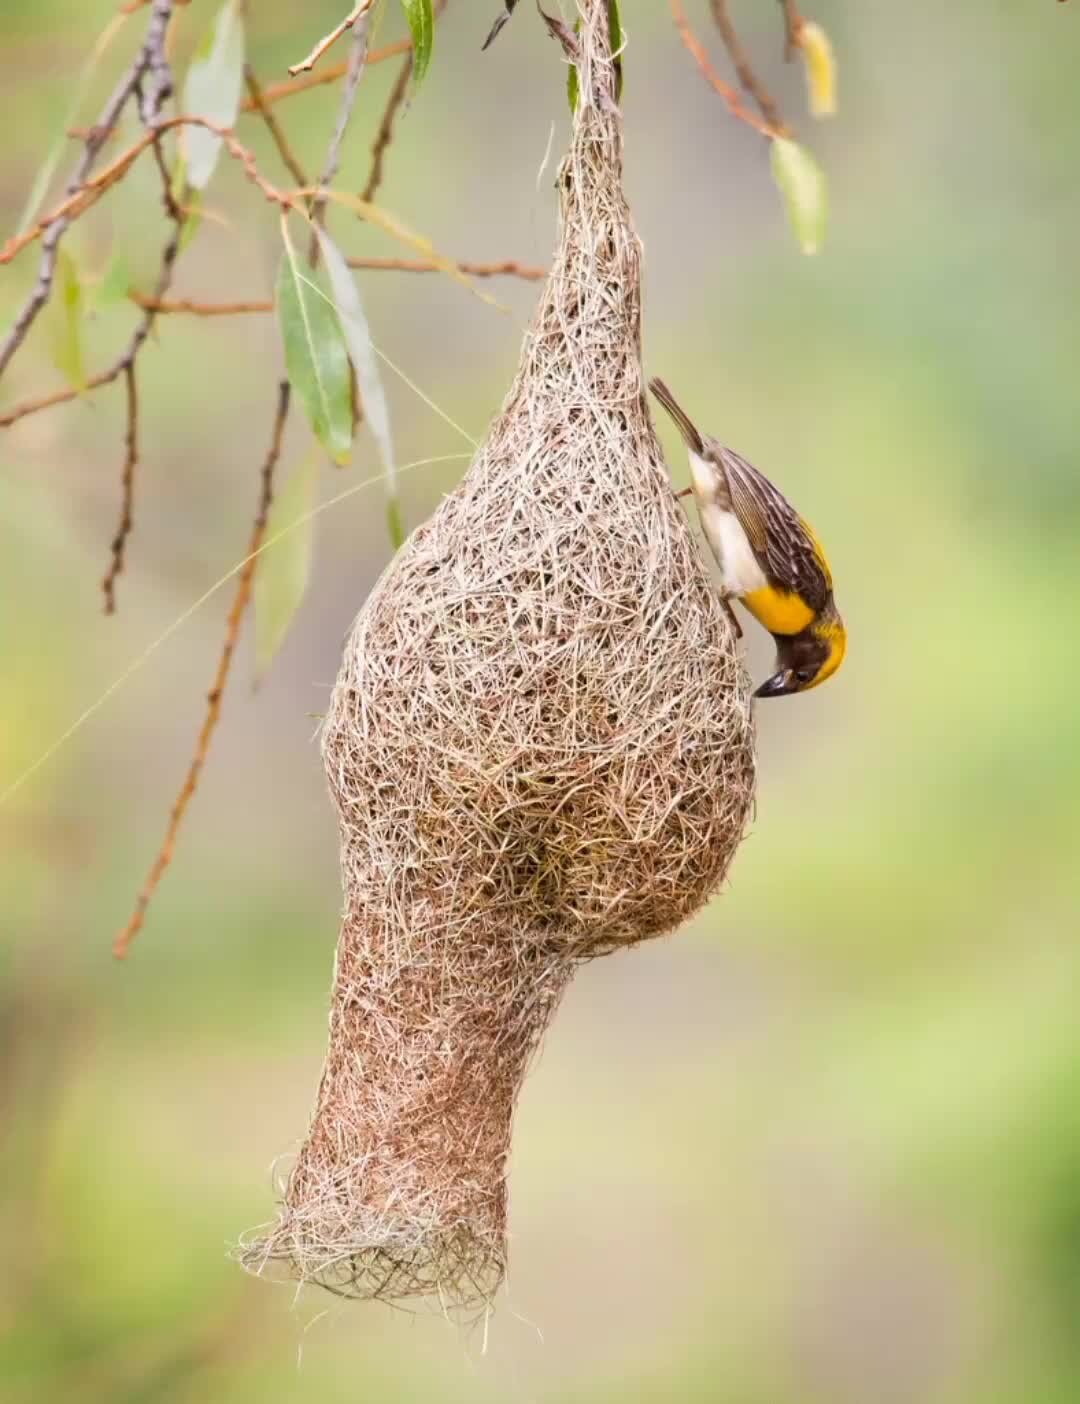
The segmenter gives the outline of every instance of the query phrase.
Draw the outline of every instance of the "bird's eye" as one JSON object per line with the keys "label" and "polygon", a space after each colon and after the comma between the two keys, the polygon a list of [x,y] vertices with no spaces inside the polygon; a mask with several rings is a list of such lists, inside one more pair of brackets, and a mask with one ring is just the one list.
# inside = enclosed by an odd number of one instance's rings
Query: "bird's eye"
{"label": "bird's eye", "polygon": [[797,681],[800,685],[804,686],[810,682],[814,675],[814,670],[810,668],[802,668],[797,670],[795,676]]}

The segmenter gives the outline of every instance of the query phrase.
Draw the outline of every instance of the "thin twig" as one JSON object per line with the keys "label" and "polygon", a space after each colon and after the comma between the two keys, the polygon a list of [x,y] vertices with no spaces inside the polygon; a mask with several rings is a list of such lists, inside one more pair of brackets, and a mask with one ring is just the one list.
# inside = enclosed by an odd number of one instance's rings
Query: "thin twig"
{"label": "thin twig", "polygon": [[267,128],[284,165],[299,186],[305,186],[310,183],[293,151],[277,118],[266,101],[265,96],[252,67],[249,63],[245,68],[245,81],[253,109],[263,120]]}
{"label": "thin twig", "polygon": [[[342,62],[327,67],[316,73],[307,73],[295,79],[286,80],[266,86],[262,92],[263,100],[268,107],[294,95],[336,82],[347,74],[348,62]],[[394,42],[382,48],[369,51],[367,62],[368,68],[411,51],[413,42],[406,38]],[[257,109],[250,97],[241,106],[241,112],[252,112]]]}
{"label": "thin twig", "polygon": [[305,59],[289,68],[290,75],[294,77],[299,73],[310,71],[327,50],[341,37],[369,13],[374,0],[360,0],[351,13],[317,43],[311,52]]}
{"label": "thin twig", "polygon": [[785,135],[784,130],[775,128],[757,116],[744,105],[737,90],[720,78],[712,66],[706,52],[690,26],[681,0],[669,0],[671,12],[683,44],[694,60],[703,76],[725,102],[731,114],[768,138]]}
{"label": "thin twig", "polygon": [[164,133],[171,129],[186,126],[199,126],[211,131],[220,137],[226,151],[243,166],[247,178],[256,185],[268,200],[286,209],[293,206],[293,196],[277,188],[260,174],[253,153],[236,139],[231,129],[205,118],[188,115],[179,115],[160,120],[153,130],[145,133],[130,147],[94,178],[88,180],[27,231],[8,240],[0,252],[0,265],[8,263],[23,249],[40,238],[58,224],[67,225],[87,210],[120,179],[124,177],[134,161]]}
{"label": "thin twig", "polygon": [[[275,305],[269,300],[256,300],[227,303],[208,303],[185,299],[159,299],[136,295],[132,299],[138,306],[159,316],[181,314],[210,318],[220,316],[271,313]],[[71,388],[60,389],[22,402],[0,415],[0,429],[8,428],[25,417],[77,400],[83,392],[100,388],[114,381],[125,371],[129,352],[104,371],[89,378],[81,392]],[[547,269],[509,260],[489,263],[458,261],[456,267],[465,275],[478,278],[505,276],[531,282],[541,281],[547,274]],[[349,257],[346,262],[354,269],[425,274],[445,272],[444,266],[433,261],[372,257]]]}
{"label": "thin twig", "polygon": [[237,578],[237,587],[227,620],[225,638],[207,701],[207,711],[185,779],[172,809],[164,840],[136,902],[131,918],[115,940],[113,950],[115,957],[123,959],[128,953],[132,942],[142,928],[149,904],[173,857],[180,828],[197,788],[221,714],[224,691],[229,677],[242,623],[251,597],[258,552],[264,538],[273,494],[273,475],[280,455],[289,405],[289,384],[281,382],[270,449],[262,469],[258,503],[247,559]]}
{"label": "thin twig", "polygon": [[158,315],[187,314],[199,317],[212,317],[266,313],[273,311],[274,303],[270,300],[237,301],[226,303],[209,303],[188,299],[156,299],[133,293],[130,299],[145,310],[152,310]]}
{"label": "thin twig", "polygon": [[723,42],[742,86],[754,99],[767,123],[773,128],[780,129],[784,124],[777,103],[754,71],[748,55],[742,46],[728,11],[727,0],[711,0],[712,12]]}
{"label": "thin twig", "polygon": [[118,361],[105,370],[89,378],[80,389],[67,387],[21,402],[0,416],[0,428],[8,428],[25,417],[75,400],[87,391],[100,388],[118,378],[123,373],[124,365]]}
{"label": "thin twig", "polygon": [[[511,276],[527,281],[538,281],[547,276],[547,268],[521,264],[514,261],[479,263],[467,261],[457,261],[456,266],[459,271],[469,276],[480,277]],[[445,265],[431,261],[373,257],[348,257],[347,264],[354,269],[362,269],[416,273],[431,273],[445,271]]]}
{"label": "thin twig", "polygon": [[785,29],[785,60],[789,61],[794,57],[799,45],[799,38],[804,22],[797,8],[796,0],[780,0],[784,15]]}
{"label": "thin twig", "polygon": [[[66,187],[66,196],[75,197],[85,184],[101,147],[146,72],[154,65],[157,84],[161,82],[161,74],[157,56],[161,53],[165,34],[173,8],[173,0],[154,0],[147,36],[136,58],[109,98],[98,123],[87,139],[82,154]],[[31,327],[50,296],[58,259],[59,245],[71,221],[69,217],[63,215],[50,222],[43,241],[37,279],[10,331],[0,346],[0,376],[25,339]],[[155,86],[155,91],[164,101],[164,90]]]}
{"label": "thin twig", "polygon": [[111,545],[111,560],[102,584],[105,602],[105,614],[115,613],[115,585],[124,568],[126,543],[133,526],[134,488],[135,473],[138,461],[138,396],[134,357],[124,368],[127,402],[127,425],[125,439],[125,455],[121,480],[122,503],[119,523]]}
{"label": "thin twig", "polygon": [[388,98],[372,148],[372,162],[367,182],[360,198],[367,203],[373,202],[383,179],[385,154],[393,138],[394,122],[407,93],[412,70],[412,55],[409,54],[402,65]]}
{"label": "thin twig", "polygon": [[[357,17],[345,86],[340,101],[335,126],[317,185],[320,190],[327,190],[331,187],[340,167],[341,153],[345,135],[350,121],[366,62],[368,43],[368,15],[364,14]],[[326,197],[319,195],[313,200],[310,213],[315,226],[321,226],[325,222]],[[319,254],[318,232],[312,228],[308,257],[312,269],[317,265]]]}

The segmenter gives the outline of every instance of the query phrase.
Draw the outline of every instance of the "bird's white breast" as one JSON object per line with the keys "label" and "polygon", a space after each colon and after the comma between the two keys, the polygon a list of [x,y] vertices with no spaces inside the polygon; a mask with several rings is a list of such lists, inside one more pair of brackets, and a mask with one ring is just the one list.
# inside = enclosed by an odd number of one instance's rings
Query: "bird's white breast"
{"label": "bird's white breast", "polygon": [[767,581],[744,530],[733,512],[719,505],[716,500],[716,468],[692,452],[689,456],[694,491],[704,534],[721,570],[721,585],[724,595],[741,597],[766,586]]}

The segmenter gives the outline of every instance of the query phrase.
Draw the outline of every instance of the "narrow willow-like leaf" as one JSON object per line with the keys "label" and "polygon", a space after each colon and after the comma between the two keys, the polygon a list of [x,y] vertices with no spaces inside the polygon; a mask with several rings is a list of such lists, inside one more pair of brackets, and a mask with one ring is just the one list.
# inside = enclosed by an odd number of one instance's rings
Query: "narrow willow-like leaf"
{"label": "narrow willow-like leaf", "polygon": [[131,274],[126,258],[122,252],[114,252],[110,258],[101,281],[96,290],[95,301],[98,306],[108,306],[127,299],[131,283]]}
{"label": "narrow willow-like leaf", "polygon": [[67,246],[62,246],[58,253],[53,293],[48,304],[48,330],[53,362],[73,388],[80,392],[86,389],[85,361],[83,333],[85,306],[84,292],[75,260]]}
{"label": "narrow willow-like leaf", "polygon": [[314,444],[274,500],[268,519],[265,540],[270,543],[258,559],[254,587],[256,678],[261,679],[278,653],[305,595],[309,581],[313,552],[314,518],[309,516],[313,509],[321,452]]}
{"label": "narrow willow-like leaf", "polygon": [[799,31],[798,44],[804,60],[808,91],[808,98],[811,114],[818,119],[834,115],[837,109],[836,84],[836,64],[834,50],[826,31],[816,22],[809,21],[803,23]]}
{"label": "narrow willow-like leaf", "polygon": [[386,487],[392,538],[401,534],[400,510],[397,504],[396,466],[388,405],[370,333],[356,281],[343,256],[326,232],[319,227],[317,235],[332,294],[353,366],[359,383],[360,396],[386,473]]}
{"label": "narrow willow-like leaf", "polygon": [[337,464],[349,462],[353,430],[353,414],[349,360],[342,326],[332,303],[314,283],[310,271],[301,268],[283,215],[282,231],[285,248],[279,271],[276,294],[277,312],[283,339],[288,376],[305,409],[315,435]]}
{"label": "narrow willow-like leaf", "polygon": [[434,34],[434,17],[432,0],[401,0],[412,38],[413,49],[412,72],[414,85],[418,87],[426,75],[432,57]]}
{"label": "narrow willow-like leaf", "polygon": [[202,192],[192,187],[188,178],[188,163],[186,154],[181,152],[173,170],[170,185],[170,193],[174,204],[184,215],[177,252],[182,253],[189,247],[202,223]]}
{"label": "narrow willow-like leaf", "polygon": [[482,51],[486,51],[496,39],[511,17],[519,0],[504,0],[503,10],[498,14],[482,46]]}
{"label": "narrow willow-like leaf", "polygon": [[[209,28],[205,33],[193,57],[184,82],[182,104],[185,115],[202,117],[230,129],[237,119],[243,82],[244,50],[244,32],[241,0],[226,0]],[[183,132],[187,182],[194,189],[203,190],[209,182],[220,154],[221,138],[215,133],[199,127],[186,127]]]}
{"label": "narrow willow-like leaf", "polygon": [[[572,114],[576,113],[579,99],[579,81],[577,64],[571,63],[568,68],[567,79],[567,93],[570,110]],[[580,32],[581,23],[580,18],[576,22],[574,28],[575,35]]]}
{"label": "narrow willow-like leaf", "polygon": [[395,496],[388,499],[386,509],[388,534],[395,552],[403,545],[405,538],[399,499]]}
{"label": "narrow willow-like leaf", "polygon": [[[616,101],[621,100],[623,88],[623,69],[621,52],[624,40],[619,4],[619,0],[609,0],[609,32],[616,76]],[[579,83],[576,65],[570,64],[568,73],[567,86],[570,109],[572,113],[576,112],[579,95]],[[574,32],[579,34],[581,25],[580,19],[575,23]]]}
{"label": "narrow willow-like leaf", "polygon": [[824,172],[813,156],[802,146],[786,138],[774,138],[772,142],[771,161],[773,176],[785,202],[791,226],[803,252],[809,255],[816,254],[823,241],[827,219],[827,184]]}

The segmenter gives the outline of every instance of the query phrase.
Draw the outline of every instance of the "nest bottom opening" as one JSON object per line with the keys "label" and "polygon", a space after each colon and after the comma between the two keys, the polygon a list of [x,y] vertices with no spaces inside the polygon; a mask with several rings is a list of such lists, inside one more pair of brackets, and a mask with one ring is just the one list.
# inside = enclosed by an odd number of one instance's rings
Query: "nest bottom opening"
{"label": "nest bottom opening", "polygon": [[260,1274],[274,1270],[344,1296],[398,1301],[427,1297],[465,1315],[489,1305],[503,1277],[506,1263],[507,1169],[514,1106],[529,1063],[579,960],[566,943],[492,927],[491,915],[452,935],[427,912],[411,923],[407,950],[386,921],[368,917],[348,922],[339,948],[329,1052],[312,1125],[290,1175],[278,1221],[269,1232],[240,1246],[239,1255],[246,1268]]}

